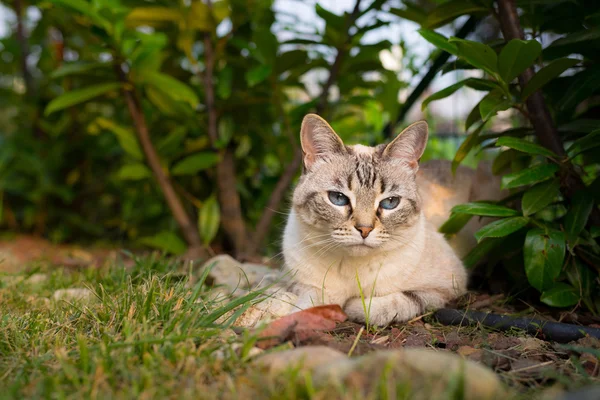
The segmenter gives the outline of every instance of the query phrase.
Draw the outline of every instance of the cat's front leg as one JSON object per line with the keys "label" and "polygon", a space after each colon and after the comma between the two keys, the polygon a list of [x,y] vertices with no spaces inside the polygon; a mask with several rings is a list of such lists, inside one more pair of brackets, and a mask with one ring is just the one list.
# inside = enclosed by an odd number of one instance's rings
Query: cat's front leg
{"label": "cat's front leg", "polygon": [[364,299],[364,306],[361,297],[350,298],[343,307],[350,319],[356,321],[378,326],[385,326],[393,322],[404,322],[422,313],[429,308],[438,308],[443,306],[446,301],[443,295],[434,291],[404,291],[381,296]]}

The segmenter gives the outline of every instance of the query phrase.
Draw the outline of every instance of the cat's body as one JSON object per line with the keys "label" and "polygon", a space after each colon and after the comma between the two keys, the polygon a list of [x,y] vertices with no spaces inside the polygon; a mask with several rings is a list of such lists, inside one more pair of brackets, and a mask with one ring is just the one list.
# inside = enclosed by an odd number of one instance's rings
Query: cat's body
{"label": "cat's body", "polygon": [[369,322],[380,326],[395,321],[405,321],[430,308],[438,308],[448,301],[465,292],[467,275],[463,265],[444,238],[425,217],[422,200],[416,182],[418,163],[427,139],[427,124],[421,123],[413,124],[388,146],[346,146],[326,122],[316,115],[308,115],[303,122],[301,135],[305,170],[294,193],[293,204],[284,235],[283,246],[285,261],[284,269],[289,272],[292,280],[289,290],[299,295],[297,307],[304,308],[320,304],[340,304],[352,320]]}

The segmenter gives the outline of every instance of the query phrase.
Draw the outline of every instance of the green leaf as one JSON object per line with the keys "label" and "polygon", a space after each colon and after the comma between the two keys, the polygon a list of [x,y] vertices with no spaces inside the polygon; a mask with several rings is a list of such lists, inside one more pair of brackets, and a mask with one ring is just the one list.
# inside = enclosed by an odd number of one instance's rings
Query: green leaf
{"label": "green leaf", "polygon": [[121,85],[120,83],[105,83],[103,84],[98,84],[85,87],[85,88],[67,92],[52,100],[47,106],[43,114],[47,116],[54,112],[79,104],[112,91],[120,89]]}
{"label": "green leaf", "polygon": [[88,17],[98,26],[102,28],[108,32],[112,32],[112,27],[111,23],[95,11],[91,3],[87,1],[83,0],[50,0],[51,3],[55,4],[73,9],[84,15]]}
{"label": "green leaf", "polygon": [[53,79],[61,78],[67,76],[87,73],[93,70],[101,68],[109,68],[110,64],[102,62],[74,62],[72,63],[64,64],[50,74],[50,77]]}
{"label": "green leaf", "polygon": [[272,70],[271,66],[267,65],[260,65],[251,69],[246,72],[245,77],[249,87],[253,87],[262,82],[271,74]]}
{"label": "green leaf", "polygon": [[460,164],[466,157],[474,146],[478,144],[478,137],[480,133],[483,128],[484,124],[481,124],[474,132],[467,136],[457,151],[451,165],[453,175],[456,171],[456,170]]}
{"label": "green leaf", "polygon": [[447,235],[451,235],[456,233],[460,231],[471,219],[474,215],[462,213],[451,213],[449,219],[439,228],[439,232]]}
{"label": "green leaf", "polygon": [[511,107],[512,103],[509,99],[505,98],[500,91],[492,91],[487,95],[483,98],[479,104],[479,110],[481,117],[483,121],[487,121],[498,113],[498,112],[506,110]]}
{"label": "green leaf", "polygon": [[504,82],[509,83],[524,71],[531,66],[540,55],[542,51],[542,46],[537,40],[523,40],[513,39],[506,44],[502,50],[498,59],[498,68],[500,75]]}
{"label": "green leaf", "polygon": [[457,45],[449,42],[448,38],[434,31],[425,29],[421,29],[417,31],[423,38],[432,44],[436,47],[449,53],[453,55],[458,56],[459,52]]}
{"label": "green leaf", "polygon": [[567,87],[563,96],[557,103],[559,106],[561,112],[573,109],[583,101],[588,98],[600,88],[600,65],[593,65],[593,66],[577,74],[572,83]]}
{"label": "green leaf", "polygon": [[452,213],[462,213],[466,214],[483,216],[496,217],[510,217],[519,215],[518,211],[504,206],[493,204],[481,202],[472,202],[458,205],[452,208]]}
{"label": "green leaf", "polygon": [[567,238],[570,242],[574,242],[585,226],[594,205],[594,200],[590,193],[586,190],[580,190],[576,192],[571,200],[571,206],[564,220]]}
{"label": "green leaf", "polygon": [[399,17],[403,19],[415,22],[419,24],[419,25],[423,25],[427,17],[427,13],[419,8],[412,5],[410,3],[406,3],[404,8],[391,8],[389,11],[390,13]]}
{"label": "green leaf", "polygon": [[148,178],[152,176],[152,172],[145,165],[141,163],[134,164],[128,164],[121,167],[117,173],[118,179],[123,180],[142,180]]}
{"label": "green leaf", "polygon": [[544,303],[553,307],[569,307],[574,305],[578,303],[580,299],[580,296],[577,290],[572,286],[561,282],[557,282],[548,290],[544,290],[539,300]]}
{"label": "green leaf", "polygon": [[502,177],[501,184],[501,188],[505,189],[509,189],[541,182],[551,178],[555,176],[555,174],[559,169],[558,165],[554,164],[540,164],[520,171],[515,173],[508,174]]}
{"label": "green leaf", "polygon": [[223,148],[227,146],[233,136],[235,127],[233,118],[229,116],[225,116],[219,119],[218,128],[218,143],[215,144],[217,148]]}
{"label": "green leaf", "polygon": [[215,196],[211,196],[205,201],[200,210],[198,218],[198,227],[200,235],[205,245],[208,245],[215,237],[218,231],[220,220],[220,208]]}
{"label": "green leaf", "polygon": [[165,251],[165,252],[177,255],[184,253],[187,247],[185,243],[174,233],[170,231],[162,231],[153,236],[141,238],[137,241],[140,243],[147,246]]}
{"label": "green leaf", "polygon": [[199,103],[199,99],[193,89],[186,84],[176,79],[169,75],[153,70],[143,70],[138,72],[137,77],[139,78],[139,82],[145,85],[149,85],[159,90],[162,94],[171,98],[174,100],[188,103],[194,110]]}
{"label": "green leaf", "polygon": [[544,182],[538,184],[528,189],[524,194],[522,198],[522,210],[524,215],[527,216],[531,215],[541,210],[558,199],[561,195],[559,182],[553,179],[552,181]]}
{"label": "green leaf", "polygon": [[570,283],[584,296],[590,296],[594,290],[596,275],[592,270],[585,265],[577,258],[573,256],[565,272]]}
{"label": "green leaf", "polygon": [[508,169],[511,164],[521,153],[518,152],[511,149],[511,150],[502,151],[497,155],[492,164],[492,173],[495,175],[501,175],[504,171]]}
{"label": "green leaf", "polygon": [[588,134],[577,140],[571,145],[567,151],[568,157],[573,158],[579,154],[594,148],[600,146],[600,128]]}
{"label": "green leaf", "polygon": [[193,175],[203,170],[205,170],[215,165],[219,162],[220,158],[218,154],[213,152],[200,152],[187,157],[175,164],[171,170],[171,175]]}
{"label": "green leaf", "polygon": [[468,131],[474,124],[482,121],[481,116],[480,109],[482,100],[478,103],[476,104],[467,117],[465,124],[465,131]]}
{"label": "green leaf", "polygon": [[528,98],[532,94],[544,86],[553,79],[561,75],[566,70],[574,66],[580,62],[579,60],[566,58],[562,58],[556,60],[539,70],[532,78],[524,88],[520,97],[524,100]]}
{"label": "green leaf", "polygon": [[477,244],[462,260],[466,268],[470,269],[474,267],[478,263],[491,251],[502,243],[506,239],[502,238],[486,238]]}
{"label": "green leaf", "polygon": [[234,72],[232,67],[229,65],[222,69],[218,76],[218,80],[216,88],[217,95],[222,99],[226,100],[230,97],[232,92],[233,72]]}
{"label": "green leaf", "polygon": [[335,14],[327,10],[317,3],[316,6],[316,12],[318,16],[325,20],[326,24],[330,27],[334,29],[339,32],[341,32],[344,30],[346,22],[346,17]]}
{"label": "green leaf", "polygon": [[133,158],[137,160],[143,160],[143,155],[137,139],[133,132],[121,126],[106,118],[98,117],[95,121],[96,124],[103,129],[111,131],[116,137],[122,149]]}
{"label": "green leaf", "polygon": [[502,237],[507,236],[517,231],[527,225],[529,222],[528,218],[524,217],[513,217],[511,218],[507,218],[492,222],[482,228],[475,233],[475,237],[478,242],[487,237]]}
{"label": "green leaf", "polygon": [[192,29],[202,32],[211,32],[215,25],[215,21],[213,20],[213,16],[211,12],[211,8],[205,2],[201,1],[192,1],[189,11],[187,22],[187,26]]}
{"label": "green leaf", "polygon": [[536,155],[541,155],[546,157],[559,158],[556,154],[542,146],[539,145],[520,138],[505,136],[506,137],[501,137],[496,141],[496,146],[502,146],[507,147],[526,153]]}
{"label": "green leaf", "polygon": [[489,12],[488,8],[470,1],[462,0],[454,0],[442,4],[433,9],[427,16],[424,24],[426,27],[431,29],[445,25],[460,16],[468,14],[484,14]]}
{"label": "green leaf", "polygon": [[278,75],[284,72],[299,66],[303,66],[307,63],[308,59],[308,55],[306,50],[296,49],[283,53],[278,56],[276,60],[275,71]]}
{"label": "green leaf", "polygon": [[490,46],[477,42],[453,37],[449,39],[449,43],[457,45],[458,51],[458,56],[462,58],[474,66],[485,71],[491,75],[496,76],[498,73],[498,68],[497,66],[498,62],[496,53]]}
{"label": "green leaf", "polygon": [[157,23],[177,23],[184,19],[182,12],[178,8],[164,7],[137,7],[132,9],[126,18],[126,24],[130,26],[148,25],[152,26],[156,26]]}
{"label": "green leaf", "polygon": [[524,247],[524,254],[525,272],[531,285],[539,291],[542,292],[554,286],[554,280],[559,276],[561,272],[566,249],[564,233],[554,230],[545,231],[537,228],[529,231],[526,237]]}
{"label": "green leaf", "polygon": [[497,89],[498,85],[494,82],[489,80],[474,78],[467,78],[452,85],[433,94],[425,99],[422,104],[422,110],[424,110],[429,103],[433,101],[442,99],[447,97],[453,94],[459,89],[464,86],[472,88],[476,90],[487,91]]}

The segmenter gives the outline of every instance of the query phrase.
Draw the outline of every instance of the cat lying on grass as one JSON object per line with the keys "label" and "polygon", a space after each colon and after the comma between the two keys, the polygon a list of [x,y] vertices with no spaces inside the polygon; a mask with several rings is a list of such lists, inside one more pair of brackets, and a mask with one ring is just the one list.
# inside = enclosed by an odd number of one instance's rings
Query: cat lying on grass
{"label": "cat lying on grass", "polygon": [[380,326],[408,320],[430,308],[438,308],[466,291],[467,275],[464,266],[446,240],[427,219],[423,210],[425,200],[421,198],[417,180],[418,162],[425,148],[428,136],[428,125],[422,121],[410,125],[391,144],[372,147],[360,145],[346,146],[325,120],[313,113],[304,118],[301,130],[301,143],[304,154],[304,171],[294,192],[292,209],[285,229],[283,241],[284,269],[292,277],[288,290],[298,296],[297,306],[302,309],[323,304],[340,304],[351,319]]}

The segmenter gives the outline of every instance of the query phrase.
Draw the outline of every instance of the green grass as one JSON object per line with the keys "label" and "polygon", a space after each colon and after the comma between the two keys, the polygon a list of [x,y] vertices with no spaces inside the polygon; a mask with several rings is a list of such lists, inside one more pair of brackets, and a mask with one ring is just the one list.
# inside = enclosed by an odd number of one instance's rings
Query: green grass
{"label": "green grass", "polygon": [[[131,268],[116,264],[100,268],[81,270],[41,267],[19,275],[0,274],[0,399],[44,398],[59,399],[112,399],[149,398],[204,399],[257,398],[324,399],[429,398],[422,393],[427,387],[411,387],[410,382],[380,376],[368,391],[359,393],[347,387],[316,387],[310,375],[298,368],[272,377],[252,364],[250,352],[258,338],[249,330],[236,335],[230,328],[231,322],[247,307],[258,301],[260,293],[253,293],[236,299],[220,297],[205,284],[208,271],[202,272],[160,257],[138,259]],[[58,289],[87,288],[93,293],[90,301],[55,300],[51,297]],[[464,399],[463,387],[458,381],[449,387],[443,398]]]}
{"label": "green grass", "polygon": [[[205,288],[203,276],[198,277],[181,266],[159,258],[137,260],[133,269],[118,266],[69,273],[61,269],[47,271],[48,280],[33,284],[5,275],[0,277],[0,377],[1,397],[15,398],[32,397],[67,398],[135,398],[194,397],[209,390],[224,392],[232,373],[242,371],[246,366],[244,354],[238,355],[232,352],[221,361],[213,356],[218,349],[231,347],[231,340],[244,341],[244,337],[227,338],[223,333],[230,321],[215,323],[217,319],[240,304],[251,305],[256,293],[238,300],[217,299]],[[65,288],[89,288],[95,295],[91,301],[55,301],[50,298],[55,290]]]}

